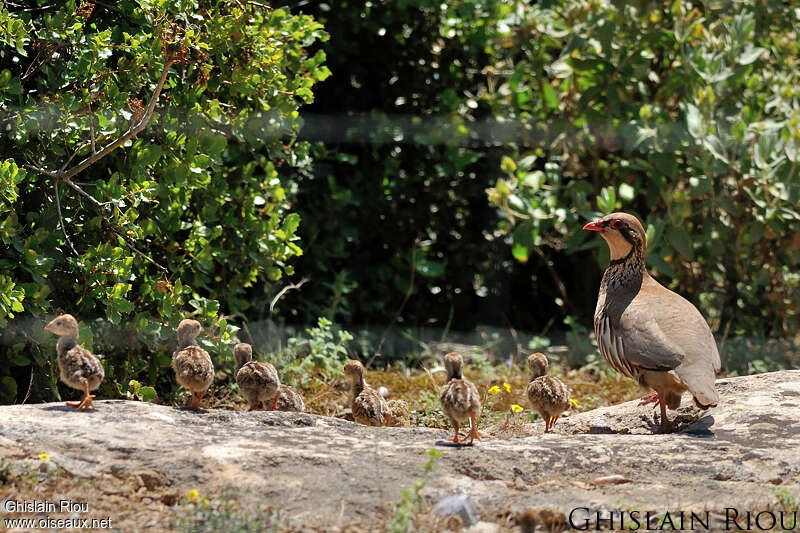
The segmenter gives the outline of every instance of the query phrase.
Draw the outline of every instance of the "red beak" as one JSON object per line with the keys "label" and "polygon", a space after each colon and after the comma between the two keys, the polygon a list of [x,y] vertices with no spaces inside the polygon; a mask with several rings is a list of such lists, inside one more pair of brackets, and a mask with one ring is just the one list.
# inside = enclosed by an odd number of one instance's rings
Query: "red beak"
{"label": "red beak", "polygon": [[602,220],[595,220],[597,221],[590,222],[584,225],[583,228],[585,230],[600,232],[604,231],[604,226]]}

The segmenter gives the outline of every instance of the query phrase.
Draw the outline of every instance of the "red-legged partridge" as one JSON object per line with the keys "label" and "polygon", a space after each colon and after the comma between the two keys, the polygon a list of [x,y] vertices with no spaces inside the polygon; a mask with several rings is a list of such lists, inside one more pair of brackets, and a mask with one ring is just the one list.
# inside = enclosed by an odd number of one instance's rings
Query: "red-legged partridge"
{"label": "red-legged partridge", "polygon": [[92,400],[95,396],[90,394],[90,391],[97,389],[104,378],[104,368],[98,359],[90,352],[78,344],[79,329],[77,320],[71,314],[62,314],[46,325],[44,329],[59,336],[56,348],[60,379],[67,385],[72,388],[83,391],[83,396],[80,402],[66,402],[66,405],[80,409],[94,408]]}
{"label": "red-legged partridge", "polygon": [[469,444],[475,439],[481,440],[477,430],[477,418],[480,412],[481,406],[479,394],[475,385],[463,377],[462,373],[463,361],[461,354],[454,352],[449,352],[444,359],[444,365],[447,372],[447,381],[441,393],[440,398],[444,413],[454,426],[455,435],[452,441],[459,442],[459,425],[469,420],[471,425],[469,436]]}
{"label": "red-legged partridge", "polygon": [[365,381],[365,370],[362,364],[356,360],[348,360],[344,366],[344,373],[351,383],[351,407],[354,420],[358,423],[370,426],[390,426],[390,418],[387,403],[383,396]]}
{"label": "red-legged partridge", "polygon": [[258,409],[262,402],[269,404],[271,410],[275,410],[278,403],[280,383],[277,372],[272,364],[253,361],[252,348],[248,343],[239,343],[234,346],[235,372],[235,377],[240,393],[248,403],[250,411]]}
{"label": "red-legged partridge", "polygon": [[178,350],[172,354],[172,367],[175,373],[177,382],[182,386],[190,390],[192,397],[190,405],[190,409],[198,409],[205,393],[212,384],[214,377],[214,367],[209,354],[195,343],[196,338],[202,330],[200,323],[192,319],[183,319],[177,327]]}
{"label": "red-legged partridge", "polygon": [[722,365],[715,340],[708,325],[696,307],[684,298],[663,286],[650,276],[645,267],[646,235],[643,226],[637,218],[625,213],[612,213],[599,220],[586,224],[583,229],[598,232],[610,248],[610,262],[602,278],[594,319],[594,328],[601,353],[614,369],[656,392],[643,398],[642,404],[656,402],[660,405],[662,430],[672,428],[667,416],[666,408],[675,409],[679,406],[683,392],[688,390],[699,407],[706,408],[715,405],[719,399],[715,386],[715,375]]}
{"label": "red-legged partridge", "polygon": [[561,414],[571,408],[569,390],[561,380],[553,376],[546,375],[548,361],[545,355],[541,353],[533,353],[528,358],[528,362],[531,373],[531,378],[526,390],[527,396],[531,405],[545,422],[545,433],[549,432]]}

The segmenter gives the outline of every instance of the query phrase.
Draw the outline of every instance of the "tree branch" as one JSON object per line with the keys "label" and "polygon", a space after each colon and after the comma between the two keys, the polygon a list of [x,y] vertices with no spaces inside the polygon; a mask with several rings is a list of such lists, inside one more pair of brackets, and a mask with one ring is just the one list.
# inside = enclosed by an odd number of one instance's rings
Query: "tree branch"
{"label": "tree branch", "polygon": [[66,241],[72,250],[76,257],[80,256],[79,255],[72,243],[67,233],[64,221],[60,204],[60,194],[58,186],[58,181],[55,181],[54,184],[57,212],[59,217],[60,225]]}
{"label": "tree branch", "polygon": [[[88,200],[94,207],[101,209],[111,202],[99,202],[70,179],[109,154],[145,129],[149,123],[151,119],[171,66],[175,63],[174,59],[166,57],[163,69],[159,80],[145,112],[140,119],[130,126],[127,131],[116,140],[110,143],[100,150],[96,152],[94,125],[91,107],[89,105],[90,121],[90,140],[81,144],[66,161],[59,171],[50,171],[33,164],[25,164],[26,167],[53,179],[55,183],[57,206],[61,227],[72,250],[78,255],[67,235],[60,207],[60,201],[57,187],[59,182],[63,182]],[[168,269],[161,265],[141,251],[125,236],[111,226],[111,231],[123,240],[130,250],[163,271],[168,273]],[[87,157],[71,168],[66,168],[75,156],[88,145],[92,145],[92,151]]]}
{"label": "tree branch", "polygon": [[272,313],[275,305],[282,296],[288,291],[294,289],[298,289],[304,284],[309,281],[308,278],[303,278],[300,282],[296,283],[297,284],[292,283],[286,286],[280,291],[277,294],[273,299],[270,304],[270,313]]}

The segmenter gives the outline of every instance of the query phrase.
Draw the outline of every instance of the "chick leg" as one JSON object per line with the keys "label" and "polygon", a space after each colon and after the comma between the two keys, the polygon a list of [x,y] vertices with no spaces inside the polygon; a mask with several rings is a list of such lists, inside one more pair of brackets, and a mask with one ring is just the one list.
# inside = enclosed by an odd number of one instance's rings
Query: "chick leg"
{"label": "chick leg", "polygon": [[460,442],[459,439],[459,424],[455,421],[453,421],[454,428],[455,432],[454,439],[453,437],[452,442],[456,443]]}
{"label": "chick leg", "polygon": [[548,417],[545,421],[546,426],[545,429],[545,433],[549,433],[552,426],[553,420],[553,418],[552,417]]}
{"label": "chick leg", "polygon": [[190,408],[196,410],[200,408],[200,404],[204,394],[204,391],[198,393],[192,392],[192,400],[190,406]]}
{"label": "chick leg", "polygon": [[471,422],[470,427],[471,427],[469,436],[470,436],[469,444],[471,444],[476,437],[481,442],[481,437],[477,430],[477,414],[470,415]]}
{"label": "chick leg", "polygon": [[80,402],[66,402],[67,406],[76,408],[77,410],[90,408],[94,409],[95,408],[93,404],[92,399],[96,396],[89,394],[88,383],[89,382],[84,379],[82,383],[84,395]]}
{"label": "chick leg", "polygon": [[392,418],[391,414],[386,413],[384,416],[384,426],[388,427],[392,425]]}
{"label": "chick leg", "polygon": [[274,410],[273,411],[277,409],[277,405],[280,397],[280,391],[276,392],[276,393],[273,401],[270,410]]}

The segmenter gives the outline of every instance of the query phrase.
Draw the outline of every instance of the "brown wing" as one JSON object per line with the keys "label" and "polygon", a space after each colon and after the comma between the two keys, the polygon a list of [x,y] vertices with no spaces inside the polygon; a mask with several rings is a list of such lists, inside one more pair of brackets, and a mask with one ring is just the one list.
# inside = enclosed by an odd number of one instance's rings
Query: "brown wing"
{"label": "brown wing", "polygon": [[278,400],[277,409],[283,411],[305,412],[305,408],[304,401],[302,397],[296,390],[289,386],[285,385],[280,385],[280,395]]}
{"label": "brown wing", "polygon": [[446,384],[441,393],[440,398],[443,410],[446,416],[452,420],[459,422],[465,421],[480,412],[480,398],[477,389],[474,384],[465,379],[452,379]]}
{"label": "brown wing", "polygon": [[570,397],[569,390],[565,384],[558,378],[549,375],[537,378],[529,383],[526,391],[530,404],[540,415],[544,419],[560,415],[570,407]]}
{"label": "brown wing", "polygon": [[209,355],[205,350],[197,346],[191,345],[177,352],[173,355],[172,366],[175,372],[178,383],[193,392],[203,392],[207,390],[213,381],[214,375],[214,369],[213,364]]}
{"label": "brown wing", "polygon": [[373,388],[366,386],[359,395],[354,398],[352,405],[352,409],[354,420],[359,423],[371,426],[381,426],[385,425],[385,416],[388,412],[388,408],[385,399]]}
{"label": "brown wing", "polygon": [[90,390],[96,389],[104,378],[104,369],[101,363],[93,354],[83,347],[76,345],[58,357],[58,361],[61,380],[69,386],[78,389],[83,389],[83,382],[86,381]]}

